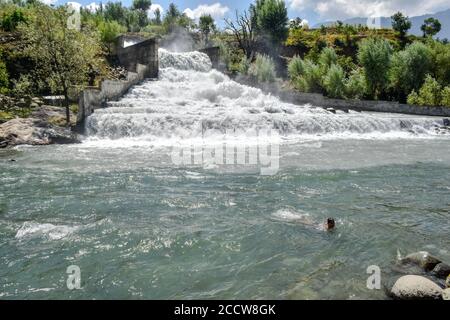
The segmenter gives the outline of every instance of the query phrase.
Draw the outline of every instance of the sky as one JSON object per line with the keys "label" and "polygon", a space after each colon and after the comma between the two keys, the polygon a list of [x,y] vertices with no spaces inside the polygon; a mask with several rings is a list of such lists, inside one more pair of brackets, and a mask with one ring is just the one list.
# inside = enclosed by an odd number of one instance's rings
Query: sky
{"label": "sky", "polygon": [[[409,16],[415,16],[430,13],[435,13],[450,8],[450,0],[335,0],[285,0],[288,10],[289,18],[294,18],[299,17],[307,20],[311,26],[317,23],[332,20],[343,20],[354,17],[367,17],[390,16],[397,11],[401,11]],[[153,0],[153,9],[159,7],[165,10],[171,2],[175,3],[181,11],[185,11],[191,18],[198,19],[200,15],[205,13],[210,14],[215,18],[219,25],[223,25],[223,19],[233,17],[236,10],[241,11],[247,9],[253,0]],[[63,4],[71,1],[75,1],[84,6],[89,6],[92,8],[99,4],[100,0],[41,0],[42,2],[58,4]],[[133,0],[123,0],[122,3],[127,6],[131,4]],[[102,0],[105,3],[110,0]]]}

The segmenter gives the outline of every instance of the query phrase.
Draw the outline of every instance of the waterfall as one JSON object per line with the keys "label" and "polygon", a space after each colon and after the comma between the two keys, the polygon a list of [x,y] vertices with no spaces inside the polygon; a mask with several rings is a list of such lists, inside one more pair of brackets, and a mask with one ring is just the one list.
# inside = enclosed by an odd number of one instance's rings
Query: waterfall
{"label": "waterfall", "polygon": [[99,109],[86,120],[86,129],[90,137],[114,139],[124,138],[141,139],[147,141],[155,141],[163,139],[173,139],[177,140],[210,137],[214,138],[226,132],[237,132],[243,135],[256,130],[267,129],[275,130],[285,139],[294,139],[326,137],[349,137],[353,138],[366,137],[376,138],[385,136],[403,137],[436,135],[435,127],[442,124],[442,119],[401,115],[359,113],[355,112],[334,114],[323,109],[309,105],[294,105],[280,101],[277,97],[264,93],[258,89],[239,84],[220,72],[211,68],[211,62],[207,55],[199,52],[175,53],[159,49],[160,75],[157,81],[148,80],[134,87],[119,101],[108,103],[108,108]]}

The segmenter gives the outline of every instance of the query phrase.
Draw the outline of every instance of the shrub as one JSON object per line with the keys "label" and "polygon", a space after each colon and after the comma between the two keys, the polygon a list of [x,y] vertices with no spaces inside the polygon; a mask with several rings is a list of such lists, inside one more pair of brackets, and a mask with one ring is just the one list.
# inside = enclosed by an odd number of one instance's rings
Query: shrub
{"label": "shrub", "polygon": [[450,86],[446,86],[442,91],[442,96],[441,105],[443,106],[450,107]]}
{"label": "shrub", "polygon": [[434,78],[429,75],[428,74],[423,85],[420,89],[418,94],[414,89],[408,97],[407,102],[410,104],[422,105],[427,106],[438,106],[442,104],[442,94],[443,92],[442,87]]}
{"label": "shrub", "polygon": [[426,75],[430,73],[432,65],[432,52],[427,46],[419,42],[415,42],[406,48],[406,49],[395,54],[392,61],[391,78],[391,85],[394,89],[396,91],[401,94],[408,94],[413,90],[418,91],[424,82]]}
{"label": "shrub", "polygon": [[0,93],[4,94],[8,92],[9,78],[5,63],[2,61],[0,61]]}
{"label": "shrub", "polygon": [[339,66],[333,63],[329,68],[327,73],[324,78],[323,83],[324,88],[328,96],[332,98],[343,98],[345,93],[345,84],[344,86],[345,75],[343,69]]}
{"label": "shrub", "polygon": [[345,82],[345,94],[347,98],[352,99],[362,99],[366,93],[367,89],[366,84],[365,77],[362,69],[356,69],[354,70],[353,70],[348,78]]}
{"label": "shrub", "polygon": [[313,92],[322,93],[322,74],[319,65],[314,64],[311,60],[308,59],[303,61],[303,67],[304,73],[295,81],[295,85],[300,91],[307,92]]}
{"label": "shrub", "polygon": [[122,33],[126,32],[126,28],[118,23],[117,21],[103,21],[98,25],[98,29],[100,33],[100,38],[102,42],[103,43],[107,46],[109,50],[112,43],[113,43],[117,36],[118,36]]}
{"label": "shrub", "polygon": [[250,66],[249,73],[256,78],[258,82],[275,82],[275,65],[273,61],[269,56],[258,54],[254,63]]}
{"label": "shrub", "polygon": [[329,69],[332,65],[337,63],[338,58],[336,53],[334,49],[329,47],[325,47],[322,51],[319,56],[318,61],[319,65],[325,69]]}
{"label": "shrub", "polygon": [[392,48],[387,40],[379,38],[369,38],[362,41],[359,48],[358,57],[359,62],[364,69],[364,73],[368,90],[371,96],[375,98],[382,94],[388,85],[389,75],[389,70],[391,63]]}
{"label": "shrub", "polygon": [[2,19],[1,23],[1,27],[6,31],[11,32],[11,31],[15,31],[18,25],[23,22],[26,22],[27,20],[22,10],[18,9],[14,9],[13,11],[8,13],[4,13]]}
{"label": "shrub", "polygon": [[249,60],[244,56],[243,55],[241,62],[239,64],[238,69],[239,73],[244,74],[242,75],[247,75],[249,71],[251,64]]}
{"label": "shrub", "polygon": [[294,58],[289,62],[288,67],[288,72],[289,78],[293,81],[301,76],[304,72],[303,60],[298,56],[294,56]]}

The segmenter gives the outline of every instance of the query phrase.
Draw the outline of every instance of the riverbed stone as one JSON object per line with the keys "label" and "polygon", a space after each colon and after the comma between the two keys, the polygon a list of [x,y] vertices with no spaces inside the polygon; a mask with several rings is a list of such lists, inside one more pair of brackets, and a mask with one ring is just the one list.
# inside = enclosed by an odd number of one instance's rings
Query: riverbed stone
{"label": "riverbed stone", "polygon": [[395,283],[391,290],[391,294],[394,299],[407,300],[429,299],[438,300],[442,298],[442,289],[436,284],[432,281],[424,277],[415,275],[407,275],[399,278]]}
{"label": "riverbed stone", "polygon": [[401,260],[402,263],[413,263],[418,265],[426,271],[430,271],[433,270],[436,265],[442,262],[442,261],[435,257],[430,254],[429,252],[425,251],[419,251],[421,252],[417,252],[409,254],[406,257],[402,259]]}
{"label": "riverbed stone", "polygon": [[437,277],[442,279],[446,279],[450,274],[450,265],[449,265],[445,263],[438,263],[434,268],[432,272],[433,275]]}
{"label": "riverbed stone", "polygon": [[445,300],[450,300],[450,288],[448,288],[442,291],[442,299]]}

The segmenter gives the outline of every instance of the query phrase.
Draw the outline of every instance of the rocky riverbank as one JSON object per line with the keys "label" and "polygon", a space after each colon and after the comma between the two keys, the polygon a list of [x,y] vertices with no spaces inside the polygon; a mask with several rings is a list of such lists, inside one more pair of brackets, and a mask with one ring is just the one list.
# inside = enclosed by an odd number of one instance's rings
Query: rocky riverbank
{"label": "rocky riverbank", "polygon": [[[77,143],[78,139],[76,134],[72,132],[71,128],[66,126],[65,119],[65,108],[35,104],[28,117],[24,118],[14,118],[0,125],[0,148],[4,148],[23,144],[34,145],[44,145],[58,143]],[[71,119],[76,119],[76,115],[71,112]]]}
{"label": "rocky riverbank", "polygon": [[443,262],[438,258],[425,251],[424,251],[409,254],[403,258],[399,257],[394,269],[399,273],[405,274],[396,279],[395,282],[388,291],[388,295],[393,299],[406,300],[442,300],[450,300],[450,265]]}

